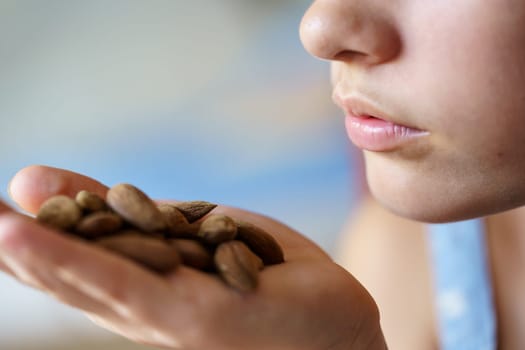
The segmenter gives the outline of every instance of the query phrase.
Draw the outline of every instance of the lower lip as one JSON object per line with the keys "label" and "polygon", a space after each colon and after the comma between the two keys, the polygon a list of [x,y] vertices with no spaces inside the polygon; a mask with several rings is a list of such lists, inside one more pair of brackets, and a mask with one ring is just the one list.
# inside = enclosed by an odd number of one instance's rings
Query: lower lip
{"label": "lower lip", "polygon": [[428,132],[397,124],[373,117],[362,116],[347,115],[345,121],[347,133],[352,142],[358,147],[366,150],[380,152],[392,151],[405,145],[424,135],[428,135]]}

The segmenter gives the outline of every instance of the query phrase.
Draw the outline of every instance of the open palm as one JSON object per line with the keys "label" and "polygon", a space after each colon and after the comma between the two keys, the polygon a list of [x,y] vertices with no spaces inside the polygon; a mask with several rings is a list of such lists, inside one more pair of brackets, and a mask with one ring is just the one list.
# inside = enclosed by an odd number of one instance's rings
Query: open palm
{"label": "open palm", "polygon": [[[276,349],[386,349],[379,325],[377,307],[369,294],[351,275],[335,263],[316,245],[298,233],[278,222],[257,214],[234,208],[219,207],[213,212],[222,212],[234,218],[250,221],[272,233],[284,249],[286,263],[265,268],[260,275],[260,283],[253,293],[240,293],[226,286],[215,276],[183,266],[167,276],[156,275],[128,260],[38,224],[34,220],[17,213],[0,202],[0,268],[25,283],[41,290],[85,312],[91,320],[103,327],[137,342],[173,349],[195,350]],[[10,192],[14,200],[26,211],[34,214],[41,203],[52,195],[63,194],[74,196],[82,188],[105,196],[107,187],[90,178],[64,170],[39,166],[35,166],[20,170],[11,183]]]}

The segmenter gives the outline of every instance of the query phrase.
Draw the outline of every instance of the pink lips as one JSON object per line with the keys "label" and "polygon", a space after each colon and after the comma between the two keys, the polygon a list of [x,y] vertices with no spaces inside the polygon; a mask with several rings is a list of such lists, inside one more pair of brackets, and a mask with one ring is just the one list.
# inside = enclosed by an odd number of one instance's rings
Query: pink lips
{"label": "pink lips", "polygon": [[358,147],[366,150],[380,152],[392,151],[406,145],[420,137],[430,133],[410,126],[402,125],[383,117],[383,114],[376,108],[360,99],[352,98],[343,99],[334,94],[334,101],[344,109],[346,116],[345,122],[347,133],[351,141]]}
{"label": "pink lips", "polygon": [[427,134],[427,132],[396,124],[385,120],[367,116],[360,117],[347,114],[345,122],[347,133],[352,142],[360,148],[372,151],[391,151],[401,146],[405,143],[417,137]]}

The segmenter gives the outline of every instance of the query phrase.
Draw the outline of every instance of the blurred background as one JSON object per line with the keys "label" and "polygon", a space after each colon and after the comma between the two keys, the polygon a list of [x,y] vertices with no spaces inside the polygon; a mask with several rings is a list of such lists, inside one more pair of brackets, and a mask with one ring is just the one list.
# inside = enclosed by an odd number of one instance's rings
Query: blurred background
{"label": "blurred background", "polygon": [[[355,199],[355,161],[345,135],[342,116],[331,103],[327,63],[313,59],[302,49],[298,34],[299,22],[309,0],[89,0],[0,0],[0,195],[5,199],[8,181],[20,168],[32,164],[43,164],[70,169],[92,176],[109,185],[124,182],[133,183],[155,198],[171,198],[183,200],[204,200],[241,207],[272,216],[299,230],[331,253],[336,242],[338,233]],[[0,349],[12,350],[53,349],[149,349],[122,339],[94,326],[81,313],[0,274]]]}

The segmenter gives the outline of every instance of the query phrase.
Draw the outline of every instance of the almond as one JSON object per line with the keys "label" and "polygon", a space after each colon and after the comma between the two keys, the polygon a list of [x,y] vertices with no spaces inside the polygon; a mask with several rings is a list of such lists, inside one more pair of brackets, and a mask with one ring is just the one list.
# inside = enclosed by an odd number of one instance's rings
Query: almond
{"label": "almond", "polygon": [[284,255],[280,246],[274,237],[261,228],[253,224],[242,221],[237,221],[237,227],[238,231],[236,239],[242,241],[258,256],[262,259],[265,265],[278,264],[284,262]]}
{"label": "almond", "polygon": [[99,239],[94,244],[126,257],[148,268],[157,272],[164,273],[174,270],[181,262],[181,258],[176,248],[172,245],[160,239],[145,236],[138,232],[132,231],[126,231],[120,234]]}
{"label": "almond", "polygon": [[204,220],[201,224],[197,235],[204,243],[212,245],[217,245],[222,242],[234,239],[237,234],[237,228],[236,224],[234,220],[228,216],[219,214],[211,215]]}
{"label": "almond", "polygon": [[181,202],[174,205],[181,211],[188,221],[190,223],[199,220],[215,208],[217,207],[217,205],[209,202],[203,201],[188,201],[184,202]]}
{"label": "almond", "polygon": [[50,198],[44,202],[40,208],[36,218],[40,222],[61,230],[67,231],[74,228],[80,220],[82,215],[81,209],[73,199],[63,195],[58,195]]}
{"label": "almond", "polygon": [[123,222],[121,218],[116,214],[108,212],[95,212],[86,216],[78,223],[76,227],[75,232],[82,237],[87,238],[94,238],[102,236],[111,234],[116,232],[122,228]]}
{"label": "almond", "polygon": [[245,292],[253,290],[258,286],[258,274],[263,265],[261,259],[254,254],[242,241],[229,241],[221,244],[217,247],[214,257],[214,262],[217,270],[222,278],[227,284],[240,291]]}
{"label": "almond", "polygon": [[128,222],[145,232],[158,232],[166,229],[167,225],[163,215],[152,200],[143,192],[134,186],[127,184],[117,184],[108,191],[106,201],[111,208]]}

